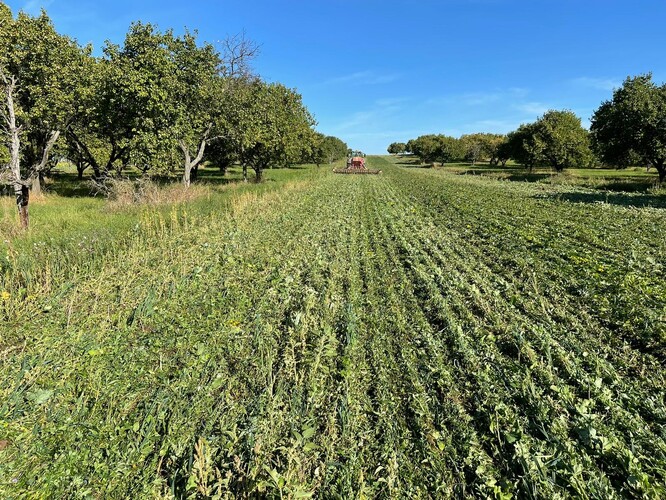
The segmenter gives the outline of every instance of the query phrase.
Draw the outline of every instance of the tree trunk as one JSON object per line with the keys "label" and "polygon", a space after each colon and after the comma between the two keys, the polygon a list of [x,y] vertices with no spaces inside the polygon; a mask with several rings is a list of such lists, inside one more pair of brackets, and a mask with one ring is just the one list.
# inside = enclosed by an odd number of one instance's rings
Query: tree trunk
{"label": "tree trunk", "polygon": [[16,197],[16,202],[19,215],[20,221],[21,226],[25,229],[29,229],[29,215],[28,211],[29,197],[30,193],[29,188],[21,183],[14,183],[14,189]]}
{"label": "tree trunk", "polygon": [[28,187],[22,183],[20,168],[20,126],[17,125],[14,104],[14,92],[16,88],[16,78],[12,76],[8,78],[4,73],[0,73],[4,85],[6,112],[5,119],[6,127],[9,137],[9,150],[10,156],[9,169],[11,173],[11,179],[14,189],[21,226],[27,229],[29,225],[28,211],[29,193]]}
{"label": "tree trunk", "polygon": [[33,167],[33,171],[32,188],[33,194],[37,195],[41,194],[41,187],[44,180],[44,172],[49,159],[50,152],[55,145],[60,135],[60,130],[52,130],[49,134],[49,138],[44,146],[40,163]]}
{"label": "tree trunk", "polygon": [[41,194],[41,184],[42,178],[41,174],[40,174],[33,176],[31,188],[32,193],[36,196],[40,196]]}
{"label": "tree trunk", "polygon": [[190,160],[189,152],[186,147],[185,149],[183,149],[185,156],[184,167],[183,180],[182,178],[183,185],[188,189],[191,184],[191,175],[192,163]]}
{"label": "tree trunk", "polygon": [[[107,177],[114,170],[118,176],[122,175],[122,172],[129,162],[129,159],[126,154],[127,152],[127,147],[120,148],[114,143],[112,143],[112,149],[110,155],[104,168],[99,175],[103,177]],[[115,163],[119,161],[119,164]]]}
{"label": "tree trunk", "polygon": [[243,164],[243,178],[244,182],[247,182],[247,165],[245,164]]}
{"label": "tree trunk", "polygon": [[663,161],[655,164],[655,168],[657,169],[659,178],[659,185],[663,184],[663,183],[666,178],[666,167]]}
{"label": "tree trunk", "polygon": [[[199,145],[197,156],[193,159],[191,159],[189,148],[183,140],[179,141],[179,146],[184,155],[184,166],[183,183],[185,187],[189,187],[191,183],[193,169],[197,169],[199,164],[203,158],[211,126],[209,126],[204,135]],[[196,179],[196,171],[193,178]]]}
{"label": "tree trunk", "polygon": [[82,180],[83,178],[83,174],[86,168],[85,164],[81,161],[79,161],[76,166],[77,170],[78,180]]}
{"label": "tree trunk", "polygon": [[[87,162],[93,170],[93,176],[96,180],[101,177],[101,169],[99,164],[94,156],[90,151],[86,145],[82,142],[74,132],[70,129],[68,132],[69,137],[71,138],[76,146],[77,152],[85,158],[86,162],[79,160],[79,163],[82,165]],[[88,167],[85,167],[79,171],[79,179],[82,179],[83,175],[83,171]],[[77,168],[78,170],[78,163]]]}
{"label": "tree trunk", "polygon": [[263,168],[261,167],[253,167],[253,169],[255,172],[255,181],[256,183],[260,183],[262,181],[263,177]]}

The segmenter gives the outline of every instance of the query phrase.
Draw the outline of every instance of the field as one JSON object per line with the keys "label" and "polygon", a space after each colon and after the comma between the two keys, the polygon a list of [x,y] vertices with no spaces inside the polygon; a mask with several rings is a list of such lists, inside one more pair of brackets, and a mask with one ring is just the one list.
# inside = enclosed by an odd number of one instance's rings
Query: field
{"label": "field", "polygon": [[[622,169],[602,168],[572,168],[556,174],[550,167],[535,167],[531,172],[519,164],[509,161],[506,166],[496,165],[491,165],[487,162],[469,163],[457,163],[437,164],[435,168],[446,172],[467,175],[479,175],[500,180],[535,182],[549,184],[566,185],[572,187],[582,187],[613,192],[642,192],[659,191],[657,184],[658,179],[654,169],[648,170],[643,167],[631,167]],[[391,160],[398,165],[409,168],[422,168],[431,166],[422,163],[412,155],[402,155]]]}
{"label": "field", "polygon": [[666,254],[663,193],[602,191],[565,183],[524,182],[438,169],[409,168],[398,158],[372,157],[368,166],[384,170],[381,176],[335,176],[327,167],[271,172],[266,184],[212,188],[193,202],[109,210],[101,200],[75,200],[87,210],[50,209],[67,203],[58,197],[35,206],[31,235],[3,234],[0,282],[0,490],[1,497],[96,498],[190,497],[361,498],[493,497],[500,498],[664,498],[666,494]]}

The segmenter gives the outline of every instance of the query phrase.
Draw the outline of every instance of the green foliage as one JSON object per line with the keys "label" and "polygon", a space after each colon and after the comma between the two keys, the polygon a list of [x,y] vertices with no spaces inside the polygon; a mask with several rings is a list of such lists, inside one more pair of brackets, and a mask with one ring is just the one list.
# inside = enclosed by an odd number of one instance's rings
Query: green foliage
{"label": "green foliage", "polygon": [[504,135],[499,134],[479,133],[464,135],[460,137],[460,147],[462,148],[464,159],[470,161],[474,164],[480,160],[487,160],[492,164],[496,164],[500,161],[498,156],[500,145],[504,143],[505,139]]}
{"label": "green foliage", "polygon": [[222,133],[230,142],[237,153],[240,162],[254,170],[258,181],[261,180],[263,170],[269,167],[283,167],[296,163],[303,158],[312,158],[312,149],[316,143],[316,136],[312,127],[316,124],[314,119],[303,105],[300,94],[279,84],[268,84],[258,79],[233,79],[225,96]]}
{"label": "green foliage", "polygon": [[57,33],[51,21],[44,11],[36,18],[22,12],[14,19],[4,3],[0,15],[0,43],[2,47],[0,59],[0,72],[4,78],[16,78],[16,89],[14,97],[18,123],[22,130],[21,139],[21,160],[25,167],[23,176],[28,176],[39,167],[44,155],[50,156],[50,145],[47,150],[47,144],[53,132],[61,132],[69,125],[74,114],[76,90],[86,54],[73,40]]}
{"label": "green foliage", "polygon": [[[322,139],[320,151],[313,129],[314,120],[302,104],[300,95],[278,84],[266,84],[250,72],[249,60],[257,55],[257,47],[242,34],[224,39],[222,55],[209,43],[200,44],[191,31],[177,37],[171,30],[163,32],[148,23],[135,22],[131,25],[122,45],[106,42],[103,58],[92,57],[90,48],[82,49],[74,42],[56,33],[45,12],[36,19],[21,13],[15,20],[4,3],[1,12],[0,44],[3,48],[0,63],[4,73],[18,77],[18,114],[26,136],[22,151],[30,166],[41,160],[43,150],[54,133],[66,131],[66,145],[52,150],[68,156],[80,173],[91,166],[97,178],[120,173],[131,166],[150,175],[170,175],[179,162],[184,168],[183,181],[189,186],[191,172],[205,158],[215,161],[224,170],[236,159],[254,168],[258,177],[267,166],[283,166],[307,159],[322,159],[331,162],[341,157],[343,142],[331,137]],[[213,143],[213,148],[207,156],[205,149]]]}
{"label": "green foliage", "polygon": [[462,158],[464,154],[460,143],[458,139],[448,136],[443,135],[427,134],[419,137],[409,142],[408,145],[410,152],[420,157],[424,163],[428,163],[439,162],[443,163]]}
{"label": "green foliage", "polygon": [[521,125],[517,130],[508,134],[506,141],[499,149],[499,155],[503,158],[510,158],[530,169],[536,166],[547,165],[557,171],[561,171],[568,167],[587,167],[593,163],[593,157],[590,147],[589,134],[581,125],[580,119],[572,111],[557,111],[551,110],[546,113],[535,122]]}
{"label": "green foliage", "polygon": [[315,144],[312,150],[312,162],[317,164],[324,163],[324,162],[330,164],[346,157],[348,148],[347,144],[339,138],[332,136],[326,136],[317,132]]}
{"label": "green foliage", "polygon": [[88,61],[87,86],[80,96],[78,114],[74,124],[68,132],[70,143],[69,151],[76,160],[84,161],[93,168],[97,176],[107,175],[113,171],[119,173],[133,162],[143,169],[149,168],[152,162],[167,157],[172,148],[164,141],[170,137],[163,132],[168,120],[165,112],[169,106],[166,89],[162,82],[170,78],[174,71],[174,67],[166,58],[165,38],[149,24],[134,23],[127,32],[123,47],[109,43],[104,47],[104,58]]}
{"label": "green foliage", "polygon": [[205,148],[204,159],[212,165],[220,169],[221,173],[226,173],[227,169],[238,160],[238,153],[231,139],[223,135],[218,137],[213,138]]}
{"label": "green foliage", "polygon": [[592,121],[591,130],[595,149],[603,160],[610,164],[625,167],[637,160],[657,168],[661,183],[666,177],[666,84],[656,85],[652,80],[652,74],[627,78],[621,87],[614,91],[612,99],[603,103],[595,112]]}
{"label": "green foliage", "polygon": [[510,132],[507,136],[507,141],[500,151],[500,155],[504,158],[512,159],[528,168],[530,170],[539,164],[543,159],[540,148],[536,141],[536,125],[532,123],[530,124],[521,124],[517,130]]}
{"label": "green foliage", "polygon": [[391,154],[400,154],[406,152],[408,146],[404,143],[399,142],[395,142],[393,143],[392,143],[388,146],[387,151]]}
{"label": "green foliage", "polygon": [[429,134],[410,140],[406,143],[392,143],[388,149],[388,153],[395,154],[406,152],[419,156],[424,163],[438,162],[443,163],[466,160],[475,163],[481,160],[488,160],[492,164],[499,164],[500,145],[505,142],[505,136],[499,134],[477,133],[464,135],[458,139],[440,134]]}
{"label": "green foliage", "polygon": [[582,127],[580,118],[570,111],[550,111],[545,113],[535,124],[534,144],[545,162],[549,164],[555,170],[560,171],[567,167],[584,167],[590,165],[593,160],[591,152],[588,132]]}
{"label": "green foliage", "polygon": [[9,164],[9,157],[10,159],[9,151],[6,145],[4,144],[0,144],[0,168],[4,168],[4,167],[8,162]]}

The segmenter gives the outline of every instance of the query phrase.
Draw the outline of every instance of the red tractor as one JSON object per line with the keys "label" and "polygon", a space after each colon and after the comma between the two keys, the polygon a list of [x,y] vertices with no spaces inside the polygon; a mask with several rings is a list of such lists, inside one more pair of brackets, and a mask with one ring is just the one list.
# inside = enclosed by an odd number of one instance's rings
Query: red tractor
{"label": "red tractor", "polygon": [[347,159],[347,169],[365,169],[366,167],[365,162],[365,158],[359,156],[355,156]]}
{"label": "red tractor", "polygon": [[382,172],[379,170],[371,170],[367,168],[366,163],[365,155],[360,151],[352,151],[348,156],[346,165],[346,169],[335,169],[334,172],[336,173],[351,174],[378,174]]}

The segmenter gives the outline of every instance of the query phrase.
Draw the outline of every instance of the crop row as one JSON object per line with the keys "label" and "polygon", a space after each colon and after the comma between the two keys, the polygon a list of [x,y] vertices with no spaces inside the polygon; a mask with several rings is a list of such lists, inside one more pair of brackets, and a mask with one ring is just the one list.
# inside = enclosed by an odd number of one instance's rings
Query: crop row
{"label": "crop row", "polygon": [[5,443],[0,453],[0,488],[15,496],[38,490],[49,496],[160,496],[387,497],[510,496],[607,498],[631,496],[658,498],[666,493],[666,371],[663,367],[663,287],[653,274],[661,272],[663,244],[653,226],[654,211],[564,203],[559,187],[539,188],[395,167],[373,158],[370,166],[384,170],[383,176],[336,176],[332,174],[259,195],[243,191],[219,210],[195,218],[182,213],[145,219],[137,236],[106,258],[105,264],[71,277],[70,284],[38,299],[50,308],[13,318],[22,327],[4,341],[0,417]]}

